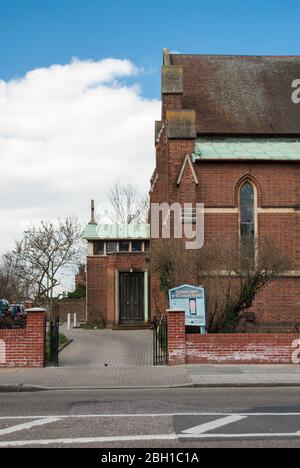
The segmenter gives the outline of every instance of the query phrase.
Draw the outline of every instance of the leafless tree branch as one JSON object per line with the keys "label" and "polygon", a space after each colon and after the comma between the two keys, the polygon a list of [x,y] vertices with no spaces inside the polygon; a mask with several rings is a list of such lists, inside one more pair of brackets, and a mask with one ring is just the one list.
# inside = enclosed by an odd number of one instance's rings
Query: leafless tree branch
{"label": "leafless tree branch", "polygon": [[110,207],[106,210],[106,214],[113,223],[120,224],[132,224],[146,222],[148,214],[149,206],[148,197],[141,194],[138,188],[128,182],[127,184],[115,184],[111,189],[108,195]]}

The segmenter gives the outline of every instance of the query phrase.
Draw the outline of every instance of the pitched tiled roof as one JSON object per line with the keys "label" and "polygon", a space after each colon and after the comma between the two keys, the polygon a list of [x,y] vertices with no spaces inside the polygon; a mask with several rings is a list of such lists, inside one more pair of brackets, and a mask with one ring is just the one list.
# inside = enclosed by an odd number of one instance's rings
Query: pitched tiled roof
{"label": "pitched tiled roof", "polygon": [[208,134],[262,134],[300,135],[300,104],[292,103],[292,84],[296,79],[300,79],[300,57],[219,56],[203,55],[190,55],[170,54],[170,64],[183,67],[183,108],[197,110],[197,133]]}

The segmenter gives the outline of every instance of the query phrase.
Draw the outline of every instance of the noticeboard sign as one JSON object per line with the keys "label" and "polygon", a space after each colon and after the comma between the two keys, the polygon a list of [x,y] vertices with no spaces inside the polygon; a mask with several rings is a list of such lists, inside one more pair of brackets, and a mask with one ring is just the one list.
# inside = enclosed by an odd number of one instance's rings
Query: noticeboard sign
{"label": "noticeboard sign", "polygon": [[186,317],[186,326],[198,326],[202,328],[206,326],[206,319],[205,296],[205,292],[204,288],[199,287],[195,287],[187,285],[183,285],[183,286],[170,290],[169,294],[170,304],[170,308],[174,310],[184,310]]}

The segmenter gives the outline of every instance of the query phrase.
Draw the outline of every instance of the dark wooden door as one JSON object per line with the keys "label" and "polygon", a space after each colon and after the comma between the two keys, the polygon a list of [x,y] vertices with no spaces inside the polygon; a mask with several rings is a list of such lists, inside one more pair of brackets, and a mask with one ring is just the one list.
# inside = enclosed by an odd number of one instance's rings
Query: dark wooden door
{"label": "dark wooden door", "polygon": [[120,324],[132,324],[142,322],[144,322],[145,318],[144,303],[144,273],[120,273]]}

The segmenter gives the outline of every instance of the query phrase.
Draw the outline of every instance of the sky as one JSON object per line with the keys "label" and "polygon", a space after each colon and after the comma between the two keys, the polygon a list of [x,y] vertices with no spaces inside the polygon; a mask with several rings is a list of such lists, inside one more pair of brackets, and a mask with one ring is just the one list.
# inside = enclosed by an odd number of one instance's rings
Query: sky
{"label": "sky", "polygon": [[83,223],[88,221],[90,199],[95,198],[97,207],[105,202],[108,189],[114,181],[131,181],[147,190],[154,167],[154,120],[160,118],[160,69],[162,61],[162,49],[167,46],[171,51],[181,53],[300,55],[299,27],[300,23],[300,2],[291,0],[246,1],[156,0],[0,0],[0,98],[0,149],[2,197],[0,197],[0,254],[8,250],[26,228],[42,219],[54,219],[76,214]]}
{"label": "sky", "polygon": [[163,46],[182,53],[261,54],[299,54],[300,49],[299,36],[299,25],[300,3],[296,0],[243,0],[184,0],[90,0],[0,0],[0,73],[2,80],[20,77],[33,68],[50,66],[55,63],[67,64],[73,56],[82,60],[91,59],[97,60],[109,57],[121,59],[128,59],[140,67],[144,67],[146,73],[140,80],[143,86],[143,92],[147,97],[159,98],[160,94],[159,72]]}

